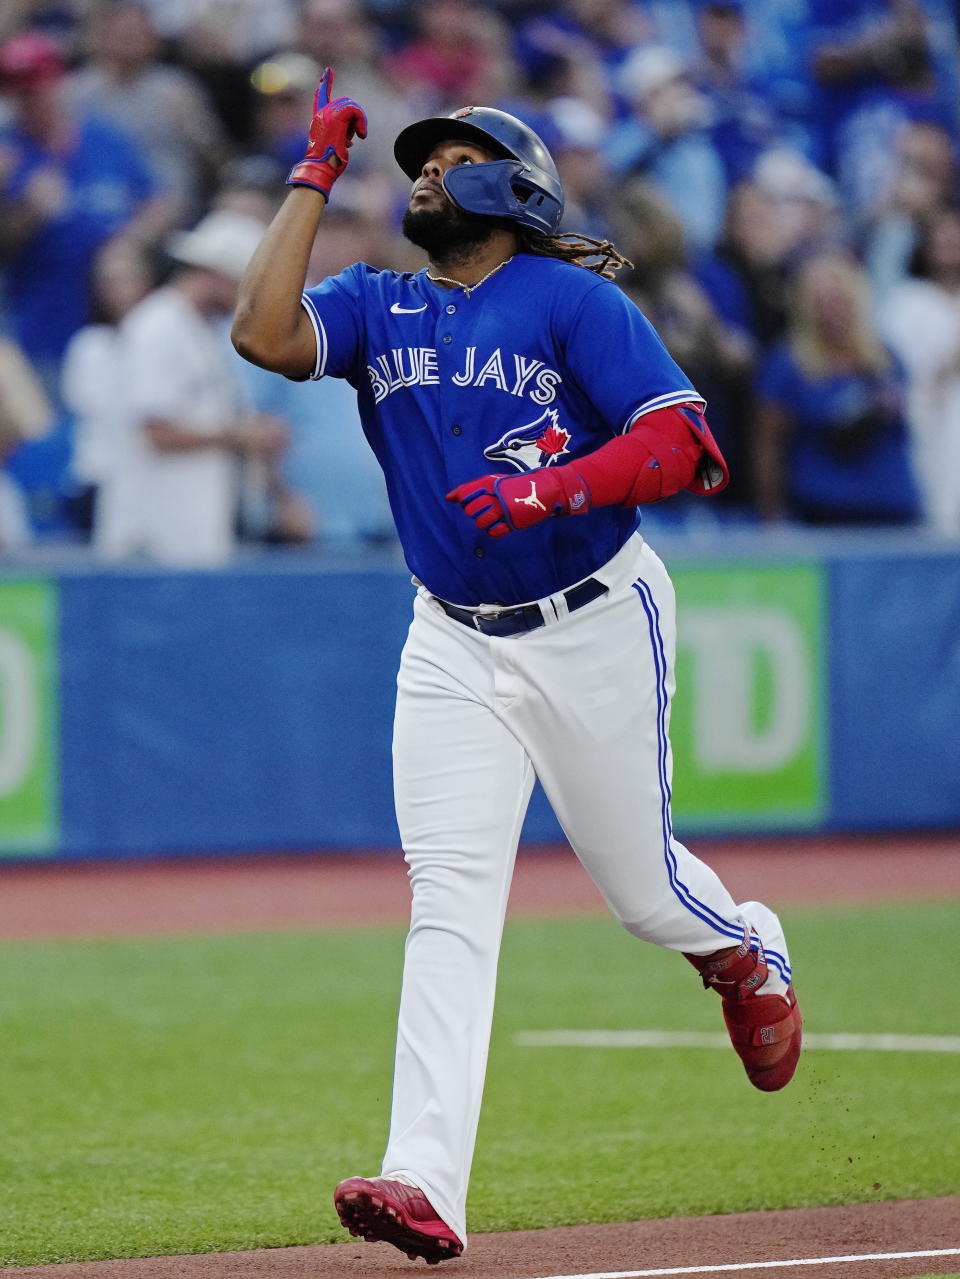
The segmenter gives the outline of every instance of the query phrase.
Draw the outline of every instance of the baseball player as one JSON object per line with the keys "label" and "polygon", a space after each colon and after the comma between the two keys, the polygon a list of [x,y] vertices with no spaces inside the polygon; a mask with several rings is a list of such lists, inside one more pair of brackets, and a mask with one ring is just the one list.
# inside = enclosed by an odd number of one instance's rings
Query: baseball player
{"label": "baseball player", "polygon": [[404,128],[395,142],[396,159],[413,184],[403,231],[430,259],[419,273],[381,272],[359,263],[303,292],[309,253],[333,185],[347,166],[351,142],[366,135],[366,116],[356,101],[332,98],[329,68],[318,91],[305,159],[291,170],[290,191],[247,271],[234,324],[234,344],[247,359],[296,379],[342,377],[356,389],[364,431],[384,471],[397,528],[417,590],[399,674],[394,736],[395,802],[413,896],[405,956],[389,1139],[379,1178],[352,1177],[336,1187],[335,1206],[349,1231],[433,1263],[460,1255],[467,1242],[465,1204],[485,1072],[500,940],[520,829],[535,778],[539,778],[570,843],[623,926],[637,937],[683,953],[720,996],[730,1037],[754,1086],[772,1092],[789,1083],[799,1058],[802,1025],[778,917],[759,902],[735,903],[716,875],[674,837],[671,822],[670,700],[674,689],[675,604],[668,572],[639,532],[638,507],[686,489],[705,495],[726,483],[727,469],[704,418],[704,404],[648,323],[610,278],[623,260],[610,244],[558,233],[564,198],[555,164],[539,137],[520,120],[497,110],[472,106]]}

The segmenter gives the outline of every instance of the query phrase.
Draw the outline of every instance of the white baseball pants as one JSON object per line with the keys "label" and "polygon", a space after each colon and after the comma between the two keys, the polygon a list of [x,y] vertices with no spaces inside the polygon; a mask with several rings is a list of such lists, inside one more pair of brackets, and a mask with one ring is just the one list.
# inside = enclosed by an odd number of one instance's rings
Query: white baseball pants
{"label": "white baseball pants", "polygon": [[441,1217],[466,1244],[466,1197],[484,1082],[501,936],[519,834],[536,775],[569,841],[618,920],[636,937],[679,951],[705,955],[741,940],[745,922],[756,930],[767,953],[771,973],[763,993],[783,993],[789,981],[788,957],[779,920],[759,902],[736,905],[714,872],[673,837],[670,814],[671,755],[668,735],[670,700],[674,688],[675,602],[672,584],[661,561],[637,533],[595,577],[609,586],[608,593],[571,614],[561,594],[543,602],[546,625],[530,633],[490,638],[450,618],[422,587],[400,666],[394,740],[394,773],[397,813],[413,895],[400,1007],[390,1135],[381,1175],[403,1178],[422,1188]]}

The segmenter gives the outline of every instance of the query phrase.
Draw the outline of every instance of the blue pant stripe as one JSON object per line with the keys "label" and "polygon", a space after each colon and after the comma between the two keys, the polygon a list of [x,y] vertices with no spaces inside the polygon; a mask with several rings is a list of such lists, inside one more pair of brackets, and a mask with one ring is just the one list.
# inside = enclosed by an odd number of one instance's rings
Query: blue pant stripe
{"label": "blue pant stripe", "polygon": [[658,759],[658,767],[661,792],[661,812],[664,858],[670,884],[677,897],[688,910],[716,931],[738,942],[742,936],[742,927],[725,920],[696,898],[678,876],[676,856],[672,848],[672,830],[670,806],[672,796],[667,773],[667,758],[668,750],[666,725],[668,701],[666,682],[667,663],[657,608],[649,586],[640,578],[633,585],[643,606],[647,619],[656,672]]}
{"label": "blue pant stripe", "polygon": [[791,969],[786,960],[785,957],[776,952],[769,951],[764,947],[764,953],[769,967],[776,969],[780,974],[783,979],[789,983],[791,979]]}

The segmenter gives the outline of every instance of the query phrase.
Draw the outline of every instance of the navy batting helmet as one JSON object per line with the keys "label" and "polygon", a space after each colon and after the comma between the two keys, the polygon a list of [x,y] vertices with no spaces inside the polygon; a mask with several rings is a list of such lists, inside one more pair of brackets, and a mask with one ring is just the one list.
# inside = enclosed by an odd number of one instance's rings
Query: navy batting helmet
{"label": "navy batting helmet", "polygon": [[465,212],[506,219],[549,235],[559,230],[564,204],[563,189],[555,163],[541,138],[520,119],[497,109],[471,106],[459,110],[450,116],[423,120],[404,129],[395,140],[394,153],[400,167],[413,181],[420,176],[424,164],[435,147],[446,141],[464,141],[480,147],[501,158],[481,164],[451,166],[442,177],[443,186],[452,201]]}

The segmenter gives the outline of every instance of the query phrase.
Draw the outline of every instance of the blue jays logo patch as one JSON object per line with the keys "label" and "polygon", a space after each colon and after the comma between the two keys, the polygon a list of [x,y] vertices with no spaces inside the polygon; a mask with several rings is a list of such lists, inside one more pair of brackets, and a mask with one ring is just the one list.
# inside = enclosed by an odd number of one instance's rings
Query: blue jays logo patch
{"label": "blue jays logo patch", "polygon": [[554,464],[560,456],[569,452],[570,433],[559,426],[559,415],[556,409],[547,410],[535,421],[508,431],[494,444],[484,450],[483,456],[493,462],[510,462],[518,471],[525,472]]}

